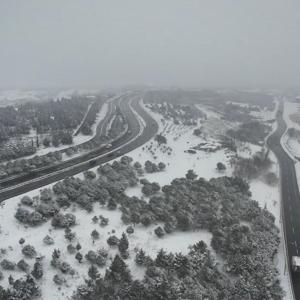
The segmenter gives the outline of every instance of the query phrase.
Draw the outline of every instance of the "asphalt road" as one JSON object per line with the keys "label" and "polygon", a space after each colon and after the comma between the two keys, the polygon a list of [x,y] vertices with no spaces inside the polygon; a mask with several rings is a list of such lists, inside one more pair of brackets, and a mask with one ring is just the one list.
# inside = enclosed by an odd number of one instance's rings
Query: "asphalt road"
{"label": "asphalt road", "polygon": [[288,264],[287,268],[291,275],[292,285],[295,297],[295,299],[300,300],[300,273],[291,272],[291,260],[292,256],[300,256],[300,199],[294,160],[287,154],[281,145],[280,140],[287,128],[287,126],[283,118],[283,104],[281,103],[278,111],[277,118],[278,127],[276,131],[268,138],[267,143],[269,147],[274,153],[279,161],[281,182],[282,209],[282,213],[288,259]]}
{"label": "asphalt road", "polygon": [[[0,198],[0,202],[10,198],[44,186],[62,179],[66,177],[75,175],[86,170],[109,161],[125,154],[144,144],[157,133],[158,127],[156,121],[139,105],[140,95],[136,94],[122,95],[123,99],[118,104],[122,113],[125,117],[128,125],[127,131],[122,135],[111,143],[112,147],[108,149],[100,147],[83,155],[57,165],[46,168],[36,173],[28,174],[22,177],[9,181],[1,182]],[[111,105],[109,112],[104,119],[100,130],[104,131],[110,119],[115,112]],[[142,123],[139,119],[143,119]]]}

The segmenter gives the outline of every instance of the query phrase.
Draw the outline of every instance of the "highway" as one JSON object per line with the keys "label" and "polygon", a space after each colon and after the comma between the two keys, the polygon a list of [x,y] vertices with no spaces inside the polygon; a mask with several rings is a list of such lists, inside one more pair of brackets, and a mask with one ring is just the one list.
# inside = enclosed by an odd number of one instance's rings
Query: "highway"
{"label": "highway", "polygon": [[288,260],[288,271],[290,272],[293,290],[296,300],[300,300],[300,273],[291,272],[291,257],[300,255],[300,199],[294,160],[287,154],[281,145],[280,141],[287,128],[287,126],[283,118],[283,103],[280,103],[277,115],[277,122],[278,126],[275,132],[268,138],[267,143],[269,147],[274,153],[279,161],[281,182],[282,212],[282,216],[286,245]]}
{"label": "highway", "polygon": [[[131,151],[145,143],[153,137],[158,132],[158,125],[154,119],[140,106],[139,101],[141,97],[138,93],[132,93],[127,95],[124,95],[117,99],[119,108],[126,120],[128,127],[126,132],[111,142],[111,148],[107,149],[102,146],[82,155],[61,163],[41,169],[36,172],[1,181],[0,198],[0,202],[10,198],[44,186],[62,179],[69,176],[72,176],[88,169],[107,162]],[[109,122],[115,112],[115,108],[111,102],[109,112],[102,121],[101,126],[98,126],[101,134],[105,134],[105,129]]]}

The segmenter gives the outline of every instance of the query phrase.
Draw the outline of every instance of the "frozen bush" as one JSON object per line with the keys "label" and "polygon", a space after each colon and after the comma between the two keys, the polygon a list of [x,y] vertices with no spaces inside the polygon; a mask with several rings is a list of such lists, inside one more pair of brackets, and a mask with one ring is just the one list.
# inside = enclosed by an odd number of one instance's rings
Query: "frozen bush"
{"label": "frozen bush", "polygon": [[22,259],[17,263],[17,267],[22,271],[27,273],[29,271],[30,267],[28,263],[23,259]]}
{"label": "frozen bush", "polygon": [[129,234],[133,234],[134,232],[134,228],[132,226],[128,226],[126,229],[126,232]]}
{"label": "frozen bush", "polygon": [[92,250],[90,250],[85,256],[86,259],[93,264],[97,263],[96,262],[97,257],[97,253]]}
{"label": "frozen bush", "polygon": [[59,212],[59,208],[56,204],[55,202],[51,201],[50,203],[50,201],[47,203],[42,203],[37,206],[35,210],[43,216],[43,217],[48,218],[52,217],[53,216]]}
{"label": "frozen bush", "polygon": [[73,254],[77,253],[76,252],[76,248],[71,244],[70,243],[67,247],[67,249],[68,253]]}
{"label": "frozen bush", "polygon": [[54,242],[53,238],[48,235],[46,235],[43,240],[43,243],[46,245],[53,245],[54,243]]}
{"label": "frozen bush", "polygon": [[58,274],[56,274],[55,276],[54,274],[53,281],[55,284],[60,286],[64,284],[66,281],[63,277],[64,276],[62,276]]}
{"label": "frozen bush", "polygon": [[91,233],[91,236],[93,240],[95,240],[99,239],[100,235],[98,231],[97,230],[93,230]]}
{"label": "frozen bush", "polygon": [[26,195],[27,196],[22,197],[21,202],[22,204],[28,206],[32,206],[33,204],[33,199],[30,197]]}
{"label": "frozen bush", "polygon": [[99,216],[100,222],[100,226],[104,227],[108,225],[109,221],[109,219],[104,217],[101,215]]}
{"label": "frozen bush", "polygon": [[96,178],[96,176],[95,172],[91,171],[92,170],[88,170],[84,172],[83,172],[85,179],[90,180],[92,180]]}
{"label": "frozen bush", "polygon": [[43,268],[41,260],[36,260],[35,265],[34,263],[33,269],[31,273],[32,275],[35,279],[39,279],[42,278],[43,274]]}
{"label": "frozen bush", "polygon": [[6,259],[3,259],[0,264],[3,269],[6,270],[14,270],[16,266],[16,264]]}
{"label": "frozen bush", "polygon": [[34,247],[30,245],[25,245],[22,249],[22,251],[23,255],[29,258],[33,258],[37,255],[36,251]]}
{"label": "frozen bush", "polygon": [[165,170],[166,166],[163,162],[160,162],[158,165],[159,170],[161,171]]}
{"label": "frozen bush", "polygon": [[114,235],[110,236],[107,240],[107,244],[112,247],[115,246],[117,246],[119,243],[119,239]]}
{"label": "frozen bush", "polygon": [[74,214],[68,213],[64,215],[60,213],[59,213],[53,217],[51,223],[53,227],[61,228],[65,228],[69,227],[74,226],[76,222],[76,218]]}
{"label": "frozen bush", "polygon": [[73,273],[73,270],[70,265],[66,262],[60,262],[58,268],[60,269],[62,273],[69,274]]}
{"label": "frozen bush", "polygon": [[164,232],[162,228],[159,226],[154,230],[154,231],[156,235],[160,238],[164,236]]}

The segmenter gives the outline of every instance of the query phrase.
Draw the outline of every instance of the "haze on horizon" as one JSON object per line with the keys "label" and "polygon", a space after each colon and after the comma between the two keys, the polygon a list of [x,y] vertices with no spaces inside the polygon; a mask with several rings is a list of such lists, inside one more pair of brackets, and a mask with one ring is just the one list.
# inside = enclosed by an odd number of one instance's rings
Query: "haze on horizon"
{"label": "haze on horizon", "polygon": [[0,0],[0,88],[17,87],[75,86],[79,87],[96,86],[111,86],[141,84],[175,86],[261,86],[299,86],[300,78],[300,40],[299,36],[300,20],[300,2],[296,0],[252,0],[244,1],[222,0],[147,0],[108,1],[96,0],[28,0],[24,1],[10,0]]}

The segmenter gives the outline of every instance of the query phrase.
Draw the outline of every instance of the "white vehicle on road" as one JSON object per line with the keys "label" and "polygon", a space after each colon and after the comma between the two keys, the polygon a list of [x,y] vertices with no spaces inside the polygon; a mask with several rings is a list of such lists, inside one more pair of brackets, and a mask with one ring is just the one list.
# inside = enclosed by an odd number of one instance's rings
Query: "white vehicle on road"
{"label": "white vehicle on road", "polygon": [[300,272],[300,257],[298,256],[292,256],[292,268],[293,272]]}

